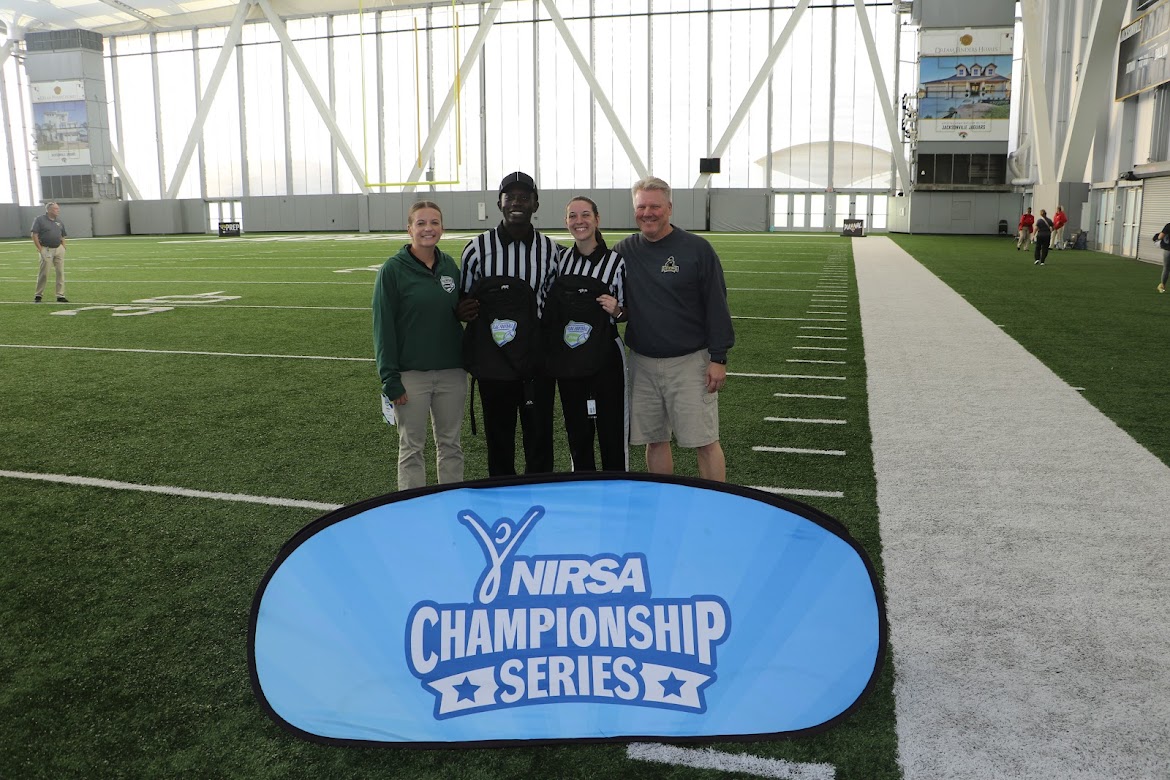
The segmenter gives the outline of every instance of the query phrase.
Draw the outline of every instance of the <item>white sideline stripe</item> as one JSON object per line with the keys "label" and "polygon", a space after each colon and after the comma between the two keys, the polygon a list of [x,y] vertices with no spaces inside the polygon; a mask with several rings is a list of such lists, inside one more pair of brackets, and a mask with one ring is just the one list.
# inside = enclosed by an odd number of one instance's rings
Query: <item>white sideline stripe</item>
{"label": "white sideline stripe", "polygon": [[40,345],[0,344],[0,348],[64,350],[106,352],[214,356],[257,358],[273,358],[357,362],[375,362],[374,358],[275,354],[253,353],[239,353],[200,351],[164,350],[133,348],[106,348],[75,346]]}
{"label": "white sideline stripe", "polygon": [[809,317],[805,318],[781,317],[760,317],[736,315],[732,315],[732,319],[763,320],[786,321],[805,321],[828,322],[846,322],[849,320],[843,319]]}
{"label": "white sideline stripe", "polygon": [[800,329],[825,330],[843,331],[848,329],[843,327],[823,326],[800,326],[799,330]]}
{"label": "white sideline stripe", "polygon": [[835,340],[847,340],[847,337],[837,336],[808,335],[798,335],[797,338],[806,339]]}
{"label": "white sideline stripe", "polygon": [[847,310],[826,311],[820,310],[810,310],[805,313],[812,314],[844,314],[848,313]]}
{"label": "white sideline stripe", "polygon": [[786,363],[810,363],[817,364],[840,365],[847,365],[847,361],[808,360],[810,359],[786,359]]}
{"label": "white sideline stripe", "polygon": [[773,393],[774,397],[791,398],[806,398],[815,399],[838,400],[846,400],[846,396],[816,394],[804,394],[782,393]]}
{"label": "white sideline stripe", "polygon": [[727,772],[735,772],[785,780],[834,780],[836,767],[830,764],[793,763],[780,759],[770,759],[752,755],[726,753],[709,748],[684,748],[670,745],[647,743],[630,743],[627,749],[627,759],[676,765]]}
{"label": "white sideline stripe", "polygon": [[843,425],[847,424],[847,420],[835,419],[799,418],[781,417],[765,417],[764,420],[770,422],[785,422],[807,424],[826,424]]}
{"label": "white sideline stripe", "polygon": [[793,347],[793,349],[806,350],[829,351],[835,351],[842,352],[847,351],[847,348],[839,347],[831,347],[809,346],[798,345]]}
{"label": "white sideline stripe", "polygon": [[843,381],[847,378],[843,376],[800,375],[778,374],[742,373],[728,372],[727,376],[738,377],[763,378],[784,379],[804,379],[827,380]]}
{"label": "white sideline stripe", "polygon": [[828,450],[810,449],[764,446],[752,446],[753,451],[778,453],[787,454],[812,454],[838,456],[845,456],[846,452],[842,450]]}
{"label": "white sideline stripe", "polygon": [[327,511],[338,509],[343,505],[302,500],[197,490],[178,487],[149,485],[111,480],[56,474],[34,473],[16,471],[0,470],[0,477],[77,485],[82,486],[135,491],[168,495],[250,503]]}
{"label": "white sideline stripe", "polygon": [[[371,307],[310,306],[251,305],[238,305],[202,302],[198,301],[178,301],[168,300],[164,302],[169,306],[208,309],[256,309],[354,311],[371,312]],[[103,303],[85,302],[84,306],[114,306],[135,305],[137,304],[123,302],[117,303]],[[0,301],[0,305],[45,305],[27,301]],[[74,306],[78,303],[74,301],[69,304],[61,304],[50,302],[54,306]]]}
{"label": "white sideline stripe", "polygon": [[778,488],[762,486],[748,486],[758,490],[771,493],[801,496],[821,497],[844,498],[844,493],[840,491],[824,491],[807,489],[791,488]]}
{"label": "white sideline stripe", "polygon": [[[226,281],[184,280],[180,279],[158,280],[104,280],[87,280],[75,281],[79,285],[102,284],[192,284],[215,285],[320,285],[373,287],[372,281],[360,282],[325,281],[244,281],[240,280]],[[17,277],[0,277],[0,280],[11,281],[22,281]]]}

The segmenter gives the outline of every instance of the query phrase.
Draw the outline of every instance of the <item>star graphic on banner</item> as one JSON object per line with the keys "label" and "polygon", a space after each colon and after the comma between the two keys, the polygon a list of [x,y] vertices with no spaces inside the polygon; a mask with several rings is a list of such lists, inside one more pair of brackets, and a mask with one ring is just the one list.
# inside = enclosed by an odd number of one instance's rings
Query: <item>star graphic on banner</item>
{"label": "star graphic on banner", "polygon": [[672,695],[677,696],[681,698],[681,691],[684,681],[675,677],[673,670],[669,677],[661,681],[664,697]]}
{"label": "star graphic on banner", "polygon": [[469,676],[465,676],[464,681],[460,684],[453,686],[454,690],[458,692],[458,697],[456,701],[475,701],[475,692],[481,687],[470,682]]}

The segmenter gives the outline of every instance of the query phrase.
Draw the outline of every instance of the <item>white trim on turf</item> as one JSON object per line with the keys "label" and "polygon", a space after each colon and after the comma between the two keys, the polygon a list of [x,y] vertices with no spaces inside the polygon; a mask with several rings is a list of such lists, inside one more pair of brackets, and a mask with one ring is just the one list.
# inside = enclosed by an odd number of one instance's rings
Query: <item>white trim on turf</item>
{"label": "white trim on turf", "polygon": [[776,393],[773,393],[774,397],[791,398],[805,398],[814,399],[837,400],[846,400],[845,396],[832,395],[814,394],[777,393]]}
{"label": "white trim on turf", "polygon": [[813,330],[823,330],[844,331],[848,329],[843,327],[825,326],[800,326],[799,330],[800,329]]}
{"label": "white trim on turf", "polygon": [[783,379],[803,379],[844,381],[847,377],[841,376],[801,375],[777,374],[747,373],[742,373],[728,372],[726,376],[737,377],[764,378]]}
{"label": "white trim on turf", "polygon": [[753,446],[751,450],[759,452],[766,452],[788,454],[814,454],[821,455],[842,456],[846,456],[846,451],[840,450],[828,450],[763,446]]}
{"label": "white trim on turf", "polygon": [[812,497],[844,498],[844,493],[841,491],[827,491],[793,488],[782,488],[762,486],[748,486],[754,489],[770,493]]}
{"label": "white trim on turf", "polygon": [[844,352],[848,349],[844,347],[830,347],[812,346],[798,345],[791,348],[795,350],[805,350],[828,351]]}
{"label": "white trim on turf", "polygon": [[750,316],[732,315],[732,319],[759,320],[788,321],[799,321],[806,322],[810,321],[821,322],[847,322],[847,319],[809,317],[804,318],[784,317],[760,317]]}
{"label": "white trim on turf", "polygon": [[847,361],[809,360],[811,359],[786,359],[786,363],[809,363],[816,364],[839,365],[847,365]]}
{"label": "white trim on turf", "polygon": [[843,425],[847,424],[847,420],[837,419],[796,418],[786,417],[769,417],[764,418],[765,421],[772,422],[784,422],[806,424],[822,424]]}
{"label": "white trim on turf", "polygon": [[804,335],[798,335],[797,338],[806,339],[840,340],[847,340],[847,337],[837,336]]}
{"label": "white trim on turf", "polygon": [[344,505],[301,500],[198,490],[178,487],[149,485],[111,480],[67,475],[0,470],[1,477],[121,490],[127,490],[168,495],[250,503],[325,511],[332,511]]}
{"label": "white trim on turf", "polygon": [[168,350],[133,348],[107,348],[76,346],[0,344],[0,348],[25,349],[35,349],[81,351],[181,355],[257,358],[267,358],[356,362],[374,363],[376,359],[370,358],[277,354],[253,353],[239,353],[200,351]]}
{"label": "white trim on turf", "polygon": [[627,758],[632,760],[686,766],[692,768],[713,770],[727,773],[734,772],[784,780],[834,780],[836,767],[830,764],[795,763],[780,759],[770,759],[744,753],[727,753],[710,748],[688,748],[652,743],[630,743],[627,748]]}

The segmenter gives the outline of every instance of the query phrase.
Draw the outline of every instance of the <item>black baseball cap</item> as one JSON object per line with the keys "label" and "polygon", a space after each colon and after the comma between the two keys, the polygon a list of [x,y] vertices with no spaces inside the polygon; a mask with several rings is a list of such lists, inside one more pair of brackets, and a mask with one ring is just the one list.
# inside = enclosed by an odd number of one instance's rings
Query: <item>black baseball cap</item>
{"label": "black baseball cap", "polygon": [[502,180],[499,187],[498,194],[503,194],[505,190],[514,185],[520,185],[528,189],[533,193],[534,197],[538,197],[538,193],[536,185],[532,177],[525,173],[517,171],[509,174]]}

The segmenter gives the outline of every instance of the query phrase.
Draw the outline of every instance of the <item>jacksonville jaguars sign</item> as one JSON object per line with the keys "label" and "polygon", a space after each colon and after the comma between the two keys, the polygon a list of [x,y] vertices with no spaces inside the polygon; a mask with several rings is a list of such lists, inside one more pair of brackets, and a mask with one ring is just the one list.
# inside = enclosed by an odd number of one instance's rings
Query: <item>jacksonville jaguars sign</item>
{"label": "jacksonville jaguars sign", "polygon": [[427,747],[655,737],[660,739],[749,738],[820,730],[854,709],[874,683],[885,649],[884,617],[872,566],[838,523],[815,510],[768,494],[704,481],[630,474],[495,480],[403,492],[344,508],[309,525],[287,544],[266,576],[253,603],[249,650],[254,692],[273,719],[300,736],[325,742],[398,744]]}

